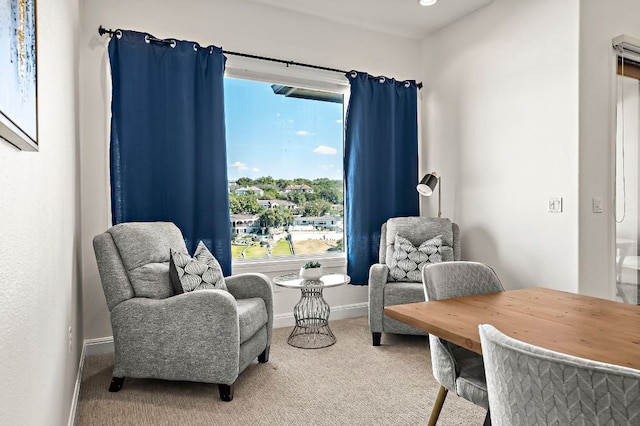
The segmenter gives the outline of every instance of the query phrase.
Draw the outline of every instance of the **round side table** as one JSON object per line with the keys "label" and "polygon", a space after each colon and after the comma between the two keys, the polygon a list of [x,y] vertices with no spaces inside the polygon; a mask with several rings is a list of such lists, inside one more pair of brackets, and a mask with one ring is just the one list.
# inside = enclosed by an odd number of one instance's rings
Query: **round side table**
{"label": "round side table", "polygon": [[336,338],[330,329],[328,323],[330,312],[330,307],[323,297],[323,289],[342,285],[350,283],[350,276],[343,274],[330,274],[324,275],[317,280],[307,280],[300,278],[298,274],[286,274],[274,278],[273,283],[281,287],[299,289],[301,290],[301,297],[294,308],[295,326],[287,340],[290,345],[298,348],[309,349],[324,348],[332,345],[336,342]]}

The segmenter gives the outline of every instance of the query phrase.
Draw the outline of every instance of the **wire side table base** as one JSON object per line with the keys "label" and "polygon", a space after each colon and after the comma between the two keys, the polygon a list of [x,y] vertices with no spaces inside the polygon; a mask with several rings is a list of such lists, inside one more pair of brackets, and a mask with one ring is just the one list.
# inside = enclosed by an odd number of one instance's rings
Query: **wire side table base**
{"label": "wire side table base", "polygon": [[294,308],[294,316],[296,324],[287,340],[290,345],[298,348],[309,349],[314,349],[327,347],[335,344],[336,338],[330,329],[328,323],[330,312],[330,306],[324,299],[322,295],[323,291],[323,286],[313,285],[311,281],[309,285],[301,288],[302,296]]}

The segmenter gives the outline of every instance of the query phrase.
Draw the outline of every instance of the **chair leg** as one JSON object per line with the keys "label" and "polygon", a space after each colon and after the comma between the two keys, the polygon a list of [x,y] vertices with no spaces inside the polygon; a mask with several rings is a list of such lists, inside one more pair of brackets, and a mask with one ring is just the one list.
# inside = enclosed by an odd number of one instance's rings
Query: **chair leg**
{"label": "chair leg", "polygon": [[267,346],[263,352],[258,356],[258,360],[260,363],[264,363],[268,362],[269,358],[270,346]]}
{"label": "chair leg", "polygon": [[438,392],[437,397],[432,410],[431,415],[428,422],[428,426],[435,426],[437,422],[439,416],[449,389],[444,388],[444,386],[440,386],[440,388]]}
{"label": "chair leg", "polygon": [[230,384],[232,385],[218,384],[219,389],[220,399],[225,402],[232,401],[233,398],[234,388],[235,383]]}
{"label": "chair leg", "polygon": [[373,346],[380,346],[381,342],[381,332],[372,332],[372,338]]}
{"label": "chair leg", "polygon": [[484,426],[491,426],[491,423],[490,412],[488,409],[487,411],[483,425]]}
{"label": "chair leg", "polygon": [[117,392],[121,390],[125,378],[123,377],[112,377],[111,384],[110,382],[109,392]]}

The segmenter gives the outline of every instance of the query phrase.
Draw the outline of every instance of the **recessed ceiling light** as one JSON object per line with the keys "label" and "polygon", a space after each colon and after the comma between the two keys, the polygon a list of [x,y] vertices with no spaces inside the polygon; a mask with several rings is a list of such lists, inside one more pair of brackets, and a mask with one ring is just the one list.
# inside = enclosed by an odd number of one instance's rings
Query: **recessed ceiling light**
{"label": "recessed ceiling light", "polygon": [[435,4],[436,2],[437,4],[437,0],[418,0],[418,4],[422,6],[430,6]]}

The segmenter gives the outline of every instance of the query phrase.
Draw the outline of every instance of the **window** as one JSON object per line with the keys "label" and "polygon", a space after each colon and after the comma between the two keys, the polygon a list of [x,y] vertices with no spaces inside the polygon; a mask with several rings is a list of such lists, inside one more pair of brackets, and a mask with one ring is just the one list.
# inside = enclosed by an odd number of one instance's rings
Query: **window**
{"label": "window", "polygon": [[[635,55],[633,59],[626,57],[617,57],[616,94],[616,194],[616,207],[615,211],[616,223],[616,299],[626,303],[637,304],[639,300],[639,288],[640,253],[638,249],[638,242],[640,238],[640,150],[639,146],[640,134],[640,59]],[[594,203],[594,212],[596,207]]]}
{"label": "window", "polygon": [[344,243],[343,196],[343,137],[344,95],[340,93],[275,82],[249,80],[227,76],[225,80],[225,105],[229,191],[232,239],[233,262],[254,259],[284,259],[302,255],[318,256],[343,252]]}

